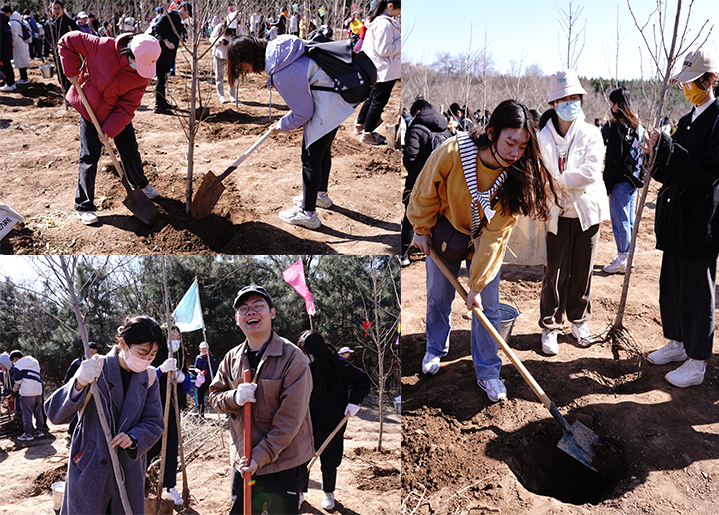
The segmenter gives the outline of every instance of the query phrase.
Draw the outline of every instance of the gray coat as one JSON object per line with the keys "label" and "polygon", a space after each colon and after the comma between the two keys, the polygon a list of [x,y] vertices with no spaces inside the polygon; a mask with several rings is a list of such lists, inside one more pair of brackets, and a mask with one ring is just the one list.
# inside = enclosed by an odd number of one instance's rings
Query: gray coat
{"label": "gray coat", "polygon": [[[121,432],[134,435],[139,446],[133,451],[117,448],[119,461],[124,473],[125,485],[133,514],[144,514],[144,490],[147,452],[162,435],[164,427],[158,380],[149,385],[149,373],[156,374],[151,366],[148,373],[132,373],[126,396],[123,389],[118,357],[114,348],[106,355],[102,373],[97,380],[106,413],[111,413],[110,429],[113,436]],[[112,466],[109,451],[97,412],[94,399],[90,399],[73,435],[61,515],[105,514],[110,504],[110,513],[119,514],[124,513]],[[73,399],[74,379],[49,396],[45,404],[48,418],[55,424],[69,423],[84,404],[90,388],[86,387],[77,398]]]}

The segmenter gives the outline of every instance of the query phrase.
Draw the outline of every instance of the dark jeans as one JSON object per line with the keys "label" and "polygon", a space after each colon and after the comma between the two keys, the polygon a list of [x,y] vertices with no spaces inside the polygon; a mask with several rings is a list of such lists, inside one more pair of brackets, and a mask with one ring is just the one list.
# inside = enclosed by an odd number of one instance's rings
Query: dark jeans
{"label": "dark jeans", "polygon": [[374,87],[369,97],[362,106],[356,123],[360,124],[364,124],[364,132],[373,132],[375,128],[379,125],[379,121],[383,110],[388,102],[394,85],[397,80],[393,80],[385,82],[377,82]]}
{"label": "dark jeans", "polygon": [[[306,477],[307,463],[276,473],[261,475],[253,475],[254,484],[252,486],[252,515],[260,515],[264,513],[271,515],[298,515],[299,490]],[[243,493],[244,481],[241,473],[233,469],[230,515],[243,515]]]}
{"label": "dark jeans", "polygon": [[168,108],[170,105],[166,98],[166,87],[167,75],[171,68],[158,62],[156,65],[156,76],[157,80],[155,90],[155,108]]}
{"label": "dark jeans", "polygon": [[0,66],[0,70],[4,76],[5,84],[8,86],[12,86],[15,82],[14,72],[13,68],[9,59],[2,60],[2,66]]}
{"label": "dark jeans", "polygon": [[[75,200],[75,209],[79,211],[94,211],[96,208],[94,204],[95,182],[97,171],[97,166],[103,145],[100,141],[94,124],[80,117],[80,126],[79,174]],[[128,124],[113,140],[118,152],[129,183],[135,188],[143,188],[148,185],[148,180],[144,174],[141,157],[139,151],[132,122]]]}
{"label": "dark jeans", "polygon": [[316,204],[317,194],[320,190],[326,192],[328,188],[328,181],[332,163],[331,150],[332,143],[339,128],[334,129],[306,148],[304,138],[302,144],[303,190],[303,201],[302,208],[306,211],[316,211]]}
{"label": "dark jeans", "polygon": [[669,339],[683,342],[687,356],[693,359],[705,360],[711,357],[712,353],[714,333],[716,275],[717,265],[717,256],[690,258],[680,257],[664,251],[662,259],[659,283],[660,287],[659,300],[664,336]]}
{"label": "dark jeans", "polygon": [[[323,451],[320,457],[322,476],[322,487],[323,491],[329,493],[334,492],[336,487],[337,469],[342,462],[344,433],[346,428],[346,423],[338,432]],[[314,432],[313,437],[316,452],[322,446],[332,431],[326,431],[322,432]],[[308,492],[309,475],[307,473],[301,492]]]}

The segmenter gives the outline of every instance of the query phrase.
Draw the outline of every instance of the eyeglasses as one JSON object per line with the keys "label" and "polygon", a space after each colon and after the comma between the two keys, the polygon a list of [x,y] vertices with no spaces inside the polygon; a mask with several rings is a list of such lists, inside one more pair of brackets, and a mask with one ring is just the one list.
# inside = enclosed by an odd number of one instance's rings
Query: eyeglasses
{"label": "eyeglasses", "polygon": [[255,312],[260,312],[264,310],[268,306],[263,300],[258,300],[249,305],[243,305],[238,308],[237,311],[240,315],[245,315],[251,310]]}

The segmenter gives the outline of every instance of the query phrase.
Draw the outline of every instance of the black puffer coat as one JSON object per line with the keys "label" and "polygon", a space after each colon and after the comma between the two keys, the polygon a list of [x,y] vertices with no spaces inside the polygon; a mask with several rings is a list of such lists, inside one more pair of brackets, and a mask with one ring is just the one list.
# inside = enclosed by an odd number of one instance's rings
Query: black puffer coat
{"label": "black puffer coat", "polygon": [[452,136],[448,129],[447,122],[443,115],[437,110],[433,108],[426,108],[417,113],[407,130],[405,137],[405,144],[403,152],[403,164],[408,172],[404,188],[403,201],[407,202],[418,176],[432,152],[432,137],[426,129],[435,133],[443,133],[448,138]]}

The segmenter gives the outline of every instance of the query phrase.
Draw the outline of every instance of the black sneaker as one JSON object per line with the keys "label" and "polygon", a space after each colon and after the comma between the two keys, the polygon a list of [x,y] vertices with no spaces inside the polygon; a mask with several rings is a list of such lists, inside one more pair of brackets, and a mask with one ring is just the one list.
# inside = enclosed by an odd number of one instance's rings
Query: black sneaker
{"label": "black sneaker", "polygon": [[153,112],[157,114],[171,115],[174,113],[173,112],[170,107],[162,107],[156,106],[153,111]]}
{"label": "black sneaker", "polygon": [[44,431],[40,429],[35,429],[32,434],[33,437],[36,438],[43,438],[45,435]]}

